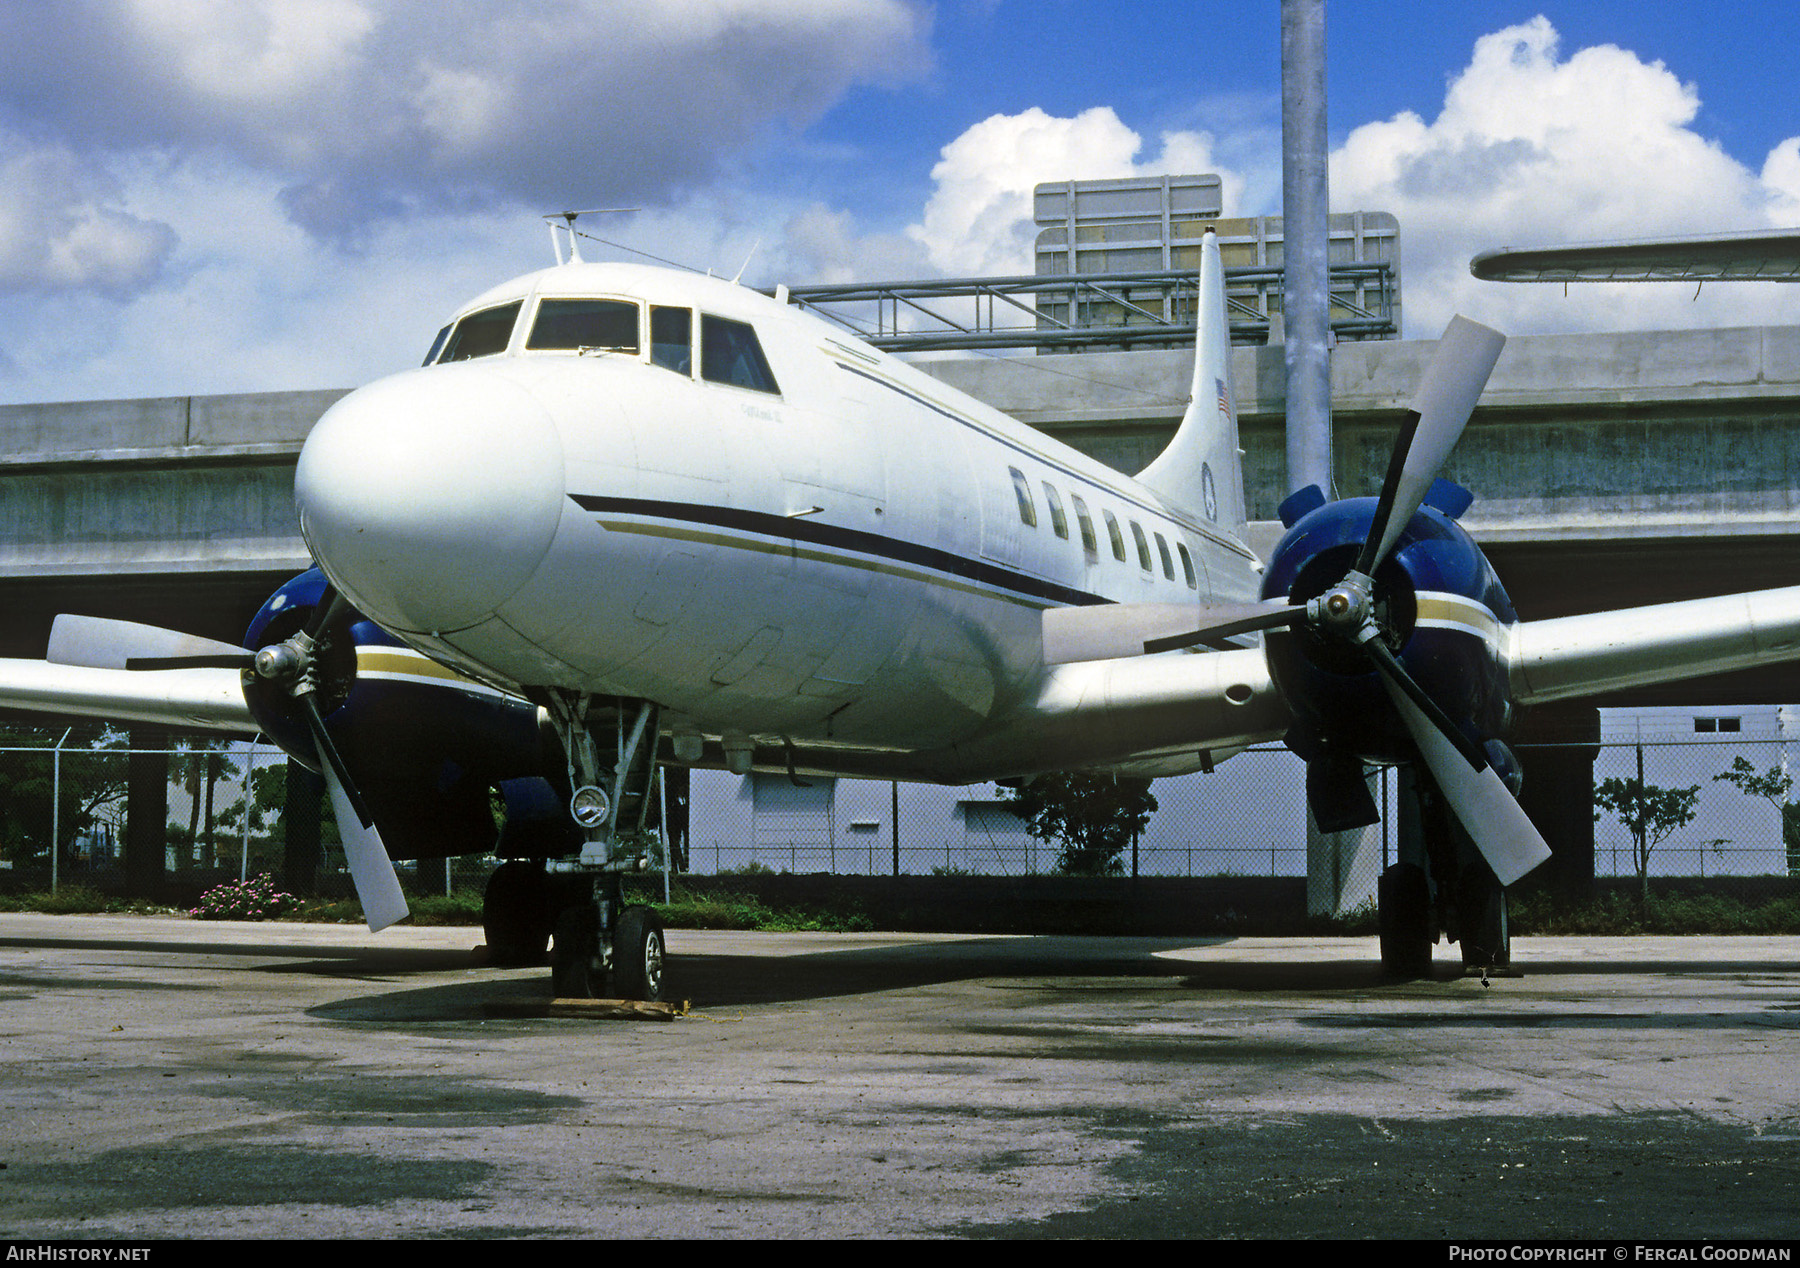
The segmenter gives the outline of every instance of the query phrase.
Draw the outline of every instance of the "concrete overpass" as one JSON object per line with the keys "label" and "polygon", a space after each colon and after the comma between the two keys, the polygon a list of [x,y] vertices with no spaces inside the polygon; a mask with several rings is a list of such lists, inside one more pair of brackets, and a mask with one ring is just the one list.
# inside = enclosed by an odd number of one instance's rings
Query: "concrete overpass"
{"label": "concrete overpass", "polygon": [[[1466,522],[1485,543],[1525,619],[1788,584],[1800,579],[1800,326],[1688,332],[1513,338],[1446,473],[1478,496]],[[308,563],[291,508],[293,466],[307,430],[342,391],[0,406],[0,656],[41,656],[51,617],[59,610],[124,616],[234,641],[270,589]],[[1178,351],[926,360],[922,369],[1126,471],[1142,467],[1160,448],[1184,408],[1190,360]],[[1375,492],[1395,430],[1433,345],[1416,341],[1345,344],[1334,353],[1335,450],[1341,493]],[[1283,493],[1283,361],[1280,348],[1238,348],[1234,361],[1252,517],[1270,520]],[[1800,669],[1790,667],[1633,694],[1630,703],[1760,703],[1800,700]]]}

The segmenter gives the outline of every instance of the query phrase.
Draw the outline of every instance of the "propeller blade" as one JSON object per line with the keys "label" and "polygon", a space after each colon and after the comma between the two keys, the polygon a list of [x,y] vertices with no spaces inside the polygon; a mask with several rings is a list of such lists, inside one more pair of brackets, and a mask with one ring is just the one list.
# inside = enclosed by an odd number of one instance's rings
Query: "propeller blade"
{"label": "propeller blade", "polygon": [[1360,644],[1384,678],[1384,682],[1397,686],[1475,771],[1490,764],[1483,750],[1453,722],[1405,669],[1387,646],[1377,637],[1372,637]]}
{"label": "propeller blade", "polygon": [[1407,526],[1461,435],[1504,346],[1505,335],[1458,316],[1449,325],[1414,397],[1409,421],[1396,442],[1373,523],[1354,571],[1372,576]]}
{"label": "propeller blade", "polygon": [[1306,617],[1305,605],[1288,605],[1285,600],[1274,600],[1269,603],[1215,605],[1202,611],[1202,618],[1211,617],[1217,622],[1175,635],[1145,640],[1143,652],[1151,654],[1202,644],[1229,651],[1234,645],[1227,640],[1236,635],[1297,624]]}
{"label": "propeller blade", "polygon": [[1368,785],[1367,771],[1362,762],[1353,755],[1327,753],[1306,763],[1306,792],[1308,805],[1315,825],[1321,833],[1337,833],[1380,823],[1380,815]]}
{"label": "propeller blade", "polygon": [[53,622],[46,659],[55,664],[110,669],[156,669],[210,667],[242,668],[250,664],[255,655],[240,646],[140,623],[89,616],[61,614]]}
{"label": "propeller blade", "polygon": [[339,753],[326,730],[315,700],[308,694],[303,702],[351,873],[370,931],[374,933],[405,917],[410,912],[389,855]]}
{"label": "propeller blade", "polygon": [[127,659],[124,666],[132,671],[173,669],[208,668],[246,669],[254,666],[255,654],[244,649],[232,654],[174,656],[164,657],[135,657]]}
{"label": "propeller blade", "polygon": [[1279,600],[1270,605],[1258,603],[1226,603],[1211,605],[1188,603],[1123,603],[1047,609],[1041,614],[1045,664],[1055,664],[1130,657],[1209,642],[1228,650],[1235,646],[1221,641],[1232,634],[1293,621],[1290,611],[1304,616],[1303,609],[1289,609]]}
{"label": "propeller blade", "polygon": [[1440,791],[1503,887],[1511,885],[1549,858],[1552,852],[1491,765],[1484,760],[1478,770],[1471,767],[1464,754],[1446,738],[1446,732],[1425,715],[1393,677],[1383,673],[1382,680]]}
{"label": "propeller blade", "polygon": [[305,629],[307,636],[317,641],[341,610],[348,607],[347,602],[336,588],[328,583],[322,592]]}

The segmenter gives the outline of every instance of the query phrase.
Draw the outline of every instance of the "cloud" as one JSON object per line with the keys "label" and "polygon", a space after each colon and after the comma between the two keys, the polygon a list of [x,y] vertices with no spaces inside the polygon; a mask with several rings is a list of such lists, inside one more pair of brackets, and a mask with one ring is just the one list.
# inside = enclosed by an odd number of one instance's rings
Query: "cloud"
{"label": "cloud", "polygon": [[1698,304],[1683,287],[1575,287],[1565,301],[1559,288],[1482,283],[1469,276],[1467,263],[1474,254],[1493,247],[1701,233],[1765,227],[1800,208],[1800,157],[1792,140],[1776,150],[1759,176],[1692,129],[1700,96],[1662,65],[1613,46],[1596,46],[1560,58],[1557,32],[1541,17],[1479,39],[1468,66],[1451,81],[1440,114],[1428,122],[1412,112],[1354,129],[1330,159],[1331,204],[1335,208],[1393,212],[1401,226],[1402,298],[1409,335],[1433,336],[1457,310],[1523,331],[1674,327],[1779,319],[1782,298],[1766,287],[1723,285],[1707,288]]}
{"label": "cloud", "polygon": [[668,0],[650,5],[611,0],[441,0],[428,6],[400,0],[65,0],[51,23],[38,0],[0,0],[0,112],[97,161],[132,150],[209,151],[283,179],[287,212],[317,236],[349,240],[400,208],[489,208],[503,202],[541,208],[662,199],[712,178],[743,148],[814,121],[854,83],[898,83],[928,68],[929,11],[898,0]]}
{"label": "cloud", "polygon": [[122,210],[120,184],[61,147],[35,147],[14,136],[0,136],[0,291],[53,292],[87,289],[116,299],[130,296],[156,281],[177,241],[174,230],[166,224],[143,219]]}
{"label": "cloud", "polygon": [[789,218],[783,229],[782,250],[791,281],[824,284],[908,279],[929,276],[933,271],[927,250],[919,240],[905,234],[859,233],[852,214],[814,203]]}
{"label": "cloud", "polygon": [[1072,118],[1057,118],[1035,107],[1014,115],[996,115],[972,126],[944,147],[932,174],[936,188],[911,236],[924,245],[934,266],[945,274],[1028,274],[1034,267],[1031,194],[1034,186],[1045,181],[1110,179],[1138,175],[1219,172],[1223,179],[1225,208],[1234,215],[1245,185],[1241,171],[1225,170],[1215,159],[1212,136],[1197,132],[1163,133],[1161,153],[1141,164],[1135,161],[1143,140],[1108,107],[1094,107]]}
{"label": "cloud", "polygon": [[1772,223],[1781,226],[1792,226],[1800,222],[1800,138],[1789,138],[1772,150],[1764,164],[1761,174],[1761,182],[1769,194],[1770,201],[1768,212]]}

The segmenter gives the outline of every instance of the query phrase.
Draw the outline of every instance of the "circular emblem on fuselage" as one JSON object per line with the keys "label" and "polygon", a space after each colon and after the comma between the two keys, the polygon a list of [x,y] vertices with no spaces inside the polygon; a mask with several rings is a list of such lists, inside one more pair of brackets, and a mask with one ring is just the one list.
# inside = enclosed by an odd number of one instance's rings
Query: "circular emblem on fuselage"
{"label": "circular emblem on fuselage", "polygon": [[1215,482],[1209,464],[1203,462],[1201,474],[1204,513],[1209,521],[1216,521],[1217,515],[1217,504]]}

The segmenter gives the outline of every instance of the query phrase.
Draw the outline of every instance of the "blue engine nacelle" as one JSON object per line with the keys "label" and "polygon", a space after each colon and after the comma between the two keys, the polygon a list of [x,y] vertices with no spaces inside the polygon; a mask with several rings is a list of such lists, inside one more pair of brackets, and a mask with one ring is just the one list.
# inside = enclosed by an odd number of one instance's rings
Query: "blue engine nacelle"
{"label": "blue engine nacelle", "polygon": [[[327,729],[349,768],[393,858],[434,858],[497,851],[510,856],[554,856],[578,847],[579,835],[564,809],[568,796],[566,770],[556,739],[540,728],[538,707],[448,675],[424,660],[413,675],[359,670],[359,663],[382,649],[403,646],[373,623],[345,607],[349,619],[322,633],[317,694]],[[316,568],[293,578],[271,595],[250,623],[243,645],[254,650],[277,643],[305,629],[327,592],[327,580]],[[303,714],[285,686],[246,672],[246,698],[265,734],[304,766],[318,771],[318,757]],[[507,806],[504,839],[498,832],[490,790],[498,790]]]}
{"label": "blue engine nacelle", "polygon": [[[1513,713],[1499,641],[1517,616],[1491,565],[1470,536],[1454,521],[1472,501],[1466,490],[1439,479],[1374,576],[1375,613],[1386,642],[1409,674],[1478,745],[1507,731]],[[1286,742],[1302,758],[1390,763],[1411,760],[1413,745],[1376,672],[1359,649],[1303,626],[1267,634],[1266,642],[1271,673],[1295,713],[1295,722]],[[1262,597],[1301,604],[1336,586],[1355,563],[1376,512],[1377,498],[1357,498],[1328,503],[1316,487],[1292,495],[1281,508],[1288,530],[1276,548],[1263,582]]]}

